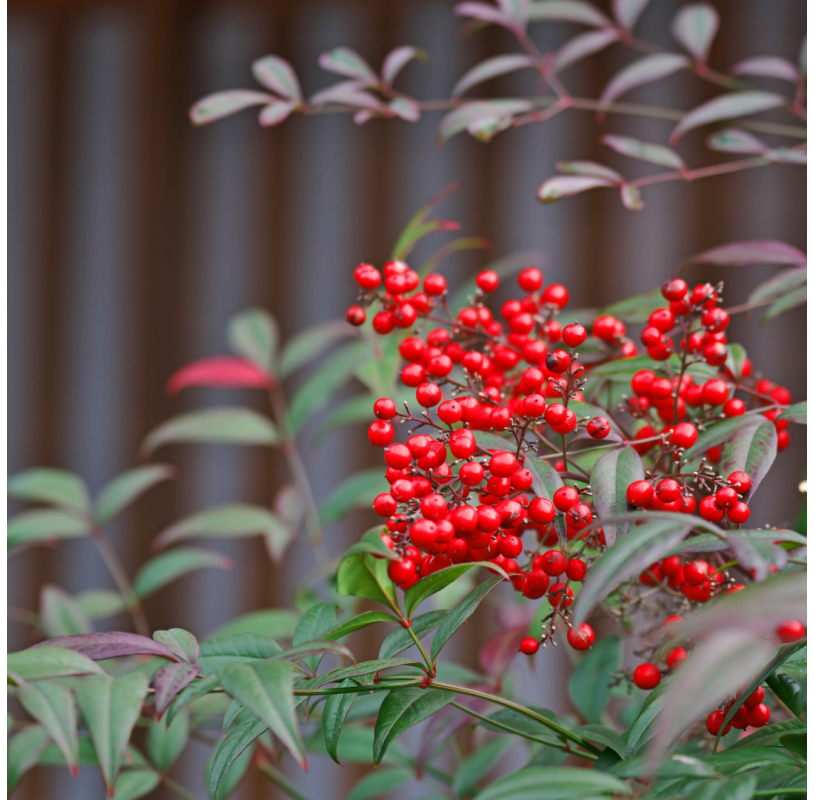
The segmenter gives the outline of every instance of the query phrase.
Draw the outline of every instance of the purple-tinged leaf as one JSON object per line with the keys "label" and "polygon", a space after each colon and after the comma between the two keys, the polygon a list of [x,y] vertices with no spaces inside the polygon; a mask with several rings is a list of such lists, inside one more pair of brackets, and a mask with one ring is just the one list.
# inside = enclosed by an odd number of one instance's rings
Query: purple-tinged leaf
{"label": "purple-tinged leaf", "polygon": [[712,41],[719,27],[719,17],[717,12],[709,3],[695,3],[684,7],[679,10],[672,21],[671,30],[674,37],[679,42],[701,63],[706,62]]}
{"label": "purple-tinged leaf", "polygon": [[168,630],[161,630],[154,632],[153,636],[154,640],[165,646],[180,659],[192,665],[196,665],[199,657],[199,645],[197,640],[194,635],[183,629],[177,628],[173,628]]}
{"label": "purple-tinged leaf", "polygon": [[650,0],[613,0],[613,13],[615,18],[620,25],[627,30],[631,31],[648,4]]}
{"label": "purple-tinged leaf", "polygon": [[746,421],[725,441],[720,460],[720,472],[724,475],[728,475],[735,471],[745,471],[750,476],[752,483],[747,499],[751,497],[775,460],[777,449],[777,433],[774,424],[762,416],[754,416]]}
{"label": "purple-tinged leaf", "polygon": [[702,252],[691,257],[686,263],[697,263],[712,264],[722,266],[739,266],[777,264],[807,266],[807,255],[797,248],[779,240],[764,240],[760,239],[728,243]]}
{"label": "purple-tinged leaf", "polygon": [[287,119],[297,106],[294,102],[275,102],[266,106],[260,111],[258,119],[259,123],[262,127],[270,127],[281,123]]}
{"label": "purple-tinged leaf", "polygon": [[391,51],[386,57],[382,66],[382,83],[388,86],[391,86],[402,69],[413,59],[424,60],[427,58],[427,54],[419,48],[411,46],[400,46]]}
{"label": "purple-tinged leaf", "polygon": [[659,53],[646,56],[626,66],[615,75],[604,88],[600,97],[601,101],[610,103],[619,97],[635,88],[661,79],[691,66],[690,59],[682,55],[671,53]]}
{"label": "purple-tinged leaf", "polygon": [[798,69],[794,64],[785,58],[774,56],[759,56],[745,59],[737,63],[730,69],[730,73],[737,76],[745,75],[776,78],[796,84],[799,79]]}
{"label": "purple-tinged leaf", "polygon": [[569,175],[575,175],[598,178],[621,186],[625,181],[623,177],[614,170],[604,165],[591,161],[581,160],[579,161],[560,161],[555,164],[559,172]]}
{"label": "purple-tinged leaf", "polygon": [[592,27],[610,27],[613,23],[603,12],[590,3],[579,0],[540,0],[531,3],[528,17],[529,21],[545,21],[550,20],[582,24]]}
{"label": "purple-tinged leaf", "polygon": [[747,303],[752,304],[780,296],[791,290],[807,284],[807,267],[791,267],[777,273],[768,280],[763,282],[753,290],[748,298]]}
{"label": "purple-tinged leaf", "polygon": [[473,86],[495,77],[521,69],[536,66],[530,56],[521,54],[510,54],[490,58],[478,64],[467,72],[457,83],[452,92],[453,97],[459,96]]}
{"label": "purple-tinged leaf", "polygon": [[153,655],[175,662],[179,661],[178,657],[162,644],[146,637],[133,633],[115,631],[73,635],[54,638],[32,646],[29,651],[43,646],[67,648],[86,656],[95,661],[131,655]]}
{"label": "purple-tinged leaf", "polygon": [[770,565],[776,569],[783,569],[788,563],[787,551],[783,548],[764,538],[738,536],[735,532],[726,536],[729,545],[739,563],[744,570],[748,572],[755,581],[763,581],[768,577]]}
{"label": "purple-tinged leaf", "polygon": [[475,101],[464,103],[445,115],[440,122],[438,136],[440,142],[444,142],[473,125],[486,120],[503,120],[511,124],[513,115],[531,111],[533,106],[526,100],[507,99],[500,100]]}
{"label": "purple-tinged leaf", "polygon": [[751,134],[745,131],[737,129],[725,129],[714,133],[707,137],[706,143],[709,148],[717,151],[758,155],[766,153],[768,149],[767,145]]}
{"label": "purple-tinged leaf", "polygon": [[540,185],[537,195],[540,201],[546,203],[554,202],[560,198],[574,195],[595,188],[617,186],[616,182],[605,179],[594,177],[568,176],[556,176],[545,181]]}
{"label": "purple-tinged leaf", "polygon": [[[628,486],[634,481],[644,479],[644,474],[642,462],[637,452],[631,446],[610,451],[599,458],[591,471],[590,484],[597,515],[601,520],[612,515],[623,514],[629,510],[626,494]],[[622,536],[629,530],[631,523],[624,522],[616,524],[603,524],[603,530],[607,547],[613,547],[618,535]]]}
{"label": "purple-tinged leaf", "polygon": [[409,122],[416,122],[420,119],[421,113],[418,103],[412,98],[404,96],[394,97],[387,105],[394,115]]}
{"label": "purple-tinged leaf", "polygon": [[301,104],[303,99],[298,79],[294,70],[288,61],[276,56],[266,56],[256,60],[252,64],[252,71],[255,79],[265,87],[275,92],[286,100],[292,101],[295,106]]}
{"label": "purple-tinged leaf", "polygon": [[497,4],[503,13],[515,21],[520,27],[525,29],[529,16],[529,12],[531,4],[531,0],[496,0]]}
{"label": "purple-tinged leaf", "polygon": [[153,683],[155,690],[155,700],[156,718],[160,720],[166,710],[177,694],[194,680],[200,673],[200,667],[181,663],[174,663],[163,666],[153,675]]}
{"label": "purple-tinged leaf", "polygon": [[571,65],[587,57],[604,49],[620,39],[620,32],[613,27],[581,34],[566,42],[556,53],[552,67],[555,72],[559,72]]}
{"label": "purple-tinged leaf", "polygon": [[791,148],[776,148],[768,151],[765,155],[767,159],[775,163],[783,163],[807,165],[807,153],[805,149]]}
{"label": "purple-tinged leaf", "polygon": [[329,51],[322,53],[318,60],[319,65],[325,70],[348,77],[360,82],[365,86],[376,87],[381,83],[379,77],[363,58],[352,49],[345,47],[339,47]]}
{"label": "purple-tinged leaf", "polygon": [[618,153],[640,160],[678,170],[685,170],[685,163],[677,153],[669,148],[660,145],[643,142],[634,138],[609,134],[601,137],[601,142]]}
{"label": "purple-tinged leaf", "polygon": [[697,107],[686,114],[678,123],[670,135],[669,142],[674,145],[683,135],[691,130],[710,123],[749,115],[769,110],[783,106],[786,101],[783,96],[773,93],[761,91],[744,91],[721,95]]}
{"label": "purple-tinged leaf", "polygon": [[278,99],[273,95],[250,90],[230,90],[209,95],[194,104],[191,108],[189,114],[192,123],[196,125],[203,125],[208,124],[250,107],[274,102]]}
{"label": "purple-tinged leaf", "polygon": [[502,26],[511,30],[518,26],[513,19],[507,15],[503,13],[497,8],[486,3],[478,2],[465,2],[457,4],[454,8],[455,15],[463,16]]}
{"label": "purple-tinged leaf", "polygon": [[335,84],[313,95],[309,100],[309,105],[313,107],[321,106],[329,103],[333,103],[366,109],[380,114],[385,105],[372,95],[365,91],[365,84],[355,80],[351,80]]}

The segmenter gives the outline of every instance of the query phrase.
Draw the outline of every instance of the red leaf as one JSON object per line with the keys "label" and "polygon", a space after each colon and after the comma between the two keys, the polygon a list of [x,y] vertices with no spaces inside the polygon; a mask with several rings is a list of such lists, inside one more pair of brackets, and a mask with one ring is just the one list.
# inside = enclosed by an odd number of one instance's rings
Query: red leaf
{"label": "red leaf", "polygon": [[193,386],[221,387],[226,388],[269,388],[272,384],[271,376],[249,360],[231,356],[199,359],[178,370],[168,381],[166,387],[168,394],[173,395],[185,388]]}

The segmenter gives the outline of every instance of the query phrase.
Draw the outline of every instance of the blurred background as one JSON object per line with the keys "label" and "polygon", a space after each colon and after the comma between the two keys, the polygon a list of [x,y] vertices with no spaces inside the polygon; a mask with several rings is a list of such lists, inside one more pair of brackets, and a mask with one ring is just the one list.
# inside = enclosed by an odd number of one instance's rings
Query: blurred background
{"label": "blurred background", "polygon": [[[417,44],[431,57],[407,67],[398,86],[420,99],[445,98],[465,70],[488,56],[517,49],[507,33],[492,29],[461,39],[451,3],[443,0],[223,1],[179,0],[11,0],[8,21],[8,232],[8,472],[41,464],[80,472],[94,493],[111,477],[135,463],[138,445],[149,430],[178,411],[235,399],[229,392],[192,391],[170,401],[162,388],[173,371],[191,359],[227,352],[223,334],[228,317],[252,304],[271,310],[287,337],[317,322],[340,318],[356,294],[350,271],[362,260],[382,266],[399,231],[418,206],[454,180],[461,186],[439,209],[439,215],[460,221],[463,233],[490,238],[493,251],[454,254],[441,270],[453,285],[494,259],[518,250],[545,252],[545,280],[567,284],[574,307],[597,307],[661,284],[686,257],[709,247],[738,239],[775,238],[805,249],[804,169],[781,165],[689,184],[669,183],[646,188],[644,211],[624,211],[615,192],[593,192],[544,207],[534,191],[559,159],[594,158],[633,177],[651,171],[596,144],[603,131],[664,143],[671,123],[615,117],[598,126],[586,112],[566,112],[549,123],[501,133],[489,146],[460,135],[439,149],[434,138],[440,114],[426,112],[418,124],[376,120],[358,128],[344,113],[292,119],[276,129],[261,129],[252,110],[202,129],[191,128],[186,113],[192,102],[213,91],[254,86],[249,64],[263,54],[276,53],[293,63],[307,96],[337,80],[315,63],[321,51],[340,45],[353,46],[375,66],[398,44]],[[246,449],[193,446],[162,450],[158,460],[179,465],[179,479],[154,491],[110,533],[130,571],[147,558],[151,539],[170,522],[201,508],[223,502],[268,502],[286,469],[276,454]],[[236,614],[290,602],[292,590],[314,563],[306,546],[294,545],[283,568],[272,568],[259,540],[218,546],[237,563],[233,572],[205,571],[183,579],[146,602],[152,627],[182,626],[202,636]],[[805,0],[718,0],[723,25],[712,47],[711,64],[722,70],[746,56],[772,54],[796,61],[805,23]],[[88,542],[77,542],[19,555],[9,570],[9,602],[18,609],[37,610],[39,585],[51,582],[70,592],[110,585],[106,570]],[[731,340],[743,342],[755,366],[803,400],[805,387],[805,310],[801,307],[759,328],[758,317],[731,323]],[[355,469],[379,464],[360,427],[340,431],[316,449],[306,433],[302,442],[318,500]],[[755,522],[790,523],[798,514],[805,453],[803,435],[794,438],[755,498]],[[567,714],[563,653],[547,653],[533,672],[518,658],[512,670],[529,700]],[[55,769],[25,779],[19,798],[102,798],[101,781],[88,771],[75,781]],[[596,96],[613,73],[632,58],[622,47],[613,47],[573,67],[562,77],[574,94]],[[711,96],[710,87],[684,73],[630,94],[631,101],[688,109]],[[316,759],[308,776],[291,774],[310,797],[342,798],[359,772]],[[690,280],[726,280],[726,306],[740,303],[773,268],[690,271]],[[638,35],[667,47],[676,0],[653,0],[639,23]],[[478,647],[496,630],[495,612],[484,608],[450,655],[476,668]],[[339,555],[372,521],[361,511],[328,531],[330,553]],[[181,761],[175,774],[203,798],[202,774],[209,748],[202,746]],[[579,31],[567,24],[534,25],[533,38],[544,51]],[[692,167],[715,162],[697,131],[678,148]],[[488,83],[485,95],[532,93],[535,81],[522,76]],[[241,788],[241,798],[276,796],[274,787],[253,776]],[[15,651],[32,643],[30,627],[11,621],[9,648]],[[374,658],[380,640],[360,631],[354,649]]]}

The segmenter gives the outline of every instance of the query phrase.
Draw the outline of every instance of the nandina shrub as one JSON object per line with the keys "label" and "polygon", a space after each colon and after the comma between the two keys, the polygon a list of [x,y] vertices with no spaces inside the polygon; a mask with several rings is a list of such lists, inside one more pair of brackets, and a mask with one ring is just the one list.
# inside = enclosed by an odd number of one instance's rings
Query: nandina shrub
{"label": "nandina shrub", "polygon": [[[383,268],[361,263],[352,272],[360,293],[345,322],[324,324],[281,345],[273,318],[256,308],[235,316],[226,333],[233,355],[205,357],[182,368],[167,383],[171,395],[200,386],[240,387],[267,394],[270,415],[238,406],[207,408],[172,418],[147,435],[140,452],[146,456],[171,443],[213,442],[279,448],[290,473],[269,507],[230,504],[206,509],[158,533],[154,555],[131,579],[105,536],[106,525],[174,471],[166,464],[141,465],[115,478],[91,501],[81,477],[56,469],[32,469],[10,478],[11,496],[43,505],[9,520],[10,551],[88,535],[105,558],[119,591],[89,590],[74,596],[47,585],[31,625],[38,643],[8,657],[10,689],[17,702],[9,745],[9,785],[35,765],[98,768],[111,798],[141,798],[160,784],[188,798],[169,772],[192,736],[216,730],[207,780],[210,798],[227,797],[253,766],[293,798],[302,797],[281,771],[289,757],[305,767],[310,753],[380,766],[354,788],[358,800],[420,780],[430,792],[480,799],[555,797],[778,797],[805,794],[806,636],[804,531],[750,527],[751,499],[796,426],[806,423],[806,403],[772,381],[728,335],[730,316],[763,307],[768,320],[805,300],[805,255],[788,244],[767,240],[720,245],[689,261],[724,266],[770,263],[786,267],[754,290],[746,306],[728,307],[724,284],[687,285],[680,270],[652,290],[594,313],[569,307],[569,286],[548,283],[539,267],[510,257],[452,293],[437,267],[460,243],[449,243],[422,268],[411,267],[415,245],[428,234],[456,227],[431,215],[439,197],[412,218]],[[749,58],[724,75],[709,68],[706,54],[719,21],[711,6],[696,3],[679,10],[672,31],[691,55],[651,53],[613,78],[597,102],[571,97],[557,75],[571,63],[614,42],[637,46],[631,31],[645,3],[616,0],[614,22],[588,3],[461,3],[457,13],[510,29],[527,54],[486,62],[464,75],[454,94],[510,69],[535,68],[555,94],[529,100],[458,102],[441,124],[442,138],[464,129],[480,138],[575,107],[625,114],[615,100],[626,90],[684,68],[733,91],[676,118],[673,142],[696,126],[783,105],[793,116],[802,114],[804,72],[780,57]],[[260,535],[275,562],[302,532],[329,578],[294,609],[270,609],[239,619],[199,640],[185,629],[152,630],[142,601],[190,570],[227,567],[224,558],[187,540]],[[274,95],[223,93],[196,104],[192,118],[202,123],[260,102],[262,124],[277,124],[293,111],[355,110],[358,123],[379,115],[415,120],[423,105],[391,88],[397,72],[417,53],[413,47],[394,50],[379,76],[355,53],[342,47],[320,58],[326,68],[355,79],[304,101],[292,68],[275,56],[255,62],[255,75]],[[543,201],[591,188],[616,186],[628,208],[640,209],[639,187],[655,180],[685,179],[805,157],[801,148],[769,148],[739,128],[709,138],[712,149],[752,154],[750,159],[693,171],[669,148],[608,135],[605,142],[621,153],[673,168],[671,172],[631,182],[602,165],[574,161],[540,188]],[[364,419],[372,446],[383,449],[381,467],[350,477],[317,506],[297,446],[304,427],[353,376],[365,390],[324,417],[317,434]],[[544,661],[556,644],[577,652],[568,691],[576,713],[564,717],[523,703],[505,674],[513,657]],[[480,675],[449,660],[455,636],[490,592],[510,620],[482,650]],[[332,567],[321,528],[361,504],[381,518]],[[547,55],[535,51],[527,25],[549,18],[595,27]],[[357,662],[344,637],[370,625],[385,633],[377,660]],[[792,99],[744,87],[741,75],[781,77],[796,85]],[[283,381],[333,347],[316,371],[290,396]],[[507,775],[500,758],[510,741],[525,747],[524,767]],[[396,741],[405,730],[431,717],[415,754]],[[797,136],[800,127],[741,120],[758,133]],[[136,632],[94,630],[125,609]],[[515,294],[500,304],[491,299],[503,281]]]}

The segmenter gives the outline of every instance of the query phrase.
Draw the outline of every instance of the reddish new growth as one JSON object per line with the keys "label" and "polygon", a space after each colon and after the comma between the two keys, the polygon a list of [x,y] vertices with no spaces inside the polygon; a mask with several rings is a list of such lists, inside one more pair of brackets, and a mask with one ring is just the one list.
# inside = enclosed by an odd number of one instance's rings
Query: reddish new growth
{"label": "reddish new growth", "polygon": [[[726,345],[729,316],[719,305],[721,288],[702,283],[690,291],[682,279],[669,280],[661,289],[668,306],[653,311],[641,336],[651,368],[633,371],[631,394],[606,401],[604,415],[586,403],[582,391],[596,366],[639,355],[622,322],[609,315],[597,317],[590,333],[577,321],[563,326],[555,319],[568,303],[569,293],[561,284],[545,285],[541,271],[527,266],[517,278],[523,296],[505,301],[496,316],[484,301],[500,284],[495,272],[481,272],[469,304],[454,315],[448,306],[445,278],[428,274],[420,291],[420,277],[403,262],[391,261],[380,271],[365,263],[356,268],[355,277],[361,288],[359,303],[348,310],[348,321],[360,326],[374,304],[373,329],[380,334],[413,329],[398,347],[405,361],[400,380],[415,391],[418,412],[405,403],[403,412],[388,398],[377,399],[368,433],[371,444],[383,447],[390,490],[374,499],[375,512],[386,519],[388,542],[402,558],[390,563],[389,575],[403,590],[434,571],[463,562],[489,562],[508,574],[515,589],[528,598],[548,597],[552,611],[544,618],[542,639],[525,638],[520,651],[531,655],[551,639],[560,620],[568,627],[567,642],[579,651],[590,647],[595,637],[590,625],[570,626],[571,582],[582,582],[605,541],[591,497],[588,471],[575,459],[584,443],[596,449],[630,444],[653,465],[626,491],[631,510],[694,513],[721,525],[738,526],[749,518],[750,476],[741,471],[722,477],[714,470],[719,456],[711,449],[696,469],[688,469],[685,454],[710,423],[747,413],[763,413],[771,420],[791,400],[788,390],[752,377],[752,364],[745,358],[738,364]],[[683,564],[675,557],[654,565],[642,575],[642,584],[663,586],[671,595],[703,604],[720,591],[736,589],[726,572],[698,558]],[[638,666],[632,681],[644,689],[659,684],[660,668],[650,663]],[[675,668],[688,655],[679,647],[669,654],[668,668]],[[779,448],[789,441],[784,421],[776,421]],[[397,425],[409,428],[404,443],[395,441]],[[585,345],[591,357],[581,364],[577,350]],[[595,401],[603,405],[605,391],[597,391]]]}

